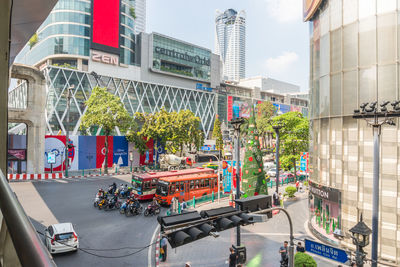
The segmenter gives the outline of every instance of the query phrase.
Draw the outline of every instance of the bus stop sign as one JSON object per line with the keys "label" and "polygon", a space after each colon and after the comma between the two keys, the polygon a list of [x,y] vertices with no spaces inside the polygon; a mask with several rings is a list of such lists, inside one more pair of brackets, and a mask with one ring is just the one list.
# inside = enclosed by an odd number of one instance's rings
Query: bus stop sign
{"label": "bus stop sign", "polygon": [[310,252],[329,259],[343,263],[347,262],[348,260],[348,256],[346,252],[344,250],[333,247],[320,243],[306,239],[305,240],[305,251]]}

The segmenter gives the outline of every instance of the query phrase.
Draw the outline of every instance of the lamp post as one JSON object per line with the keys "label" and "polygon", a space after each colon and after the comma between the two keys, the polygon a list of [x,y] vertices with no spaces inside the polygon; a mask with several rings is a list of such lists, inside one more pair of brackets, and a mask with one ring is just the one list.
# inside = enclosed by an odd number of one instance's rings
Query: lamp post
{"label": "lamp post", "polygon": [[[280,123],[278,123],[274,125],[271,127],[275,130],[276,136],[276,194],[279,195],[279,144],[280,140],[279,139],[279,130],[284,126]],[[278,203],[275,203],[275,205],[278,205]]]}
{"label": "lamp post", "polygon": [[378,253],[378,227],[379,205],[379,159],[381,126],[385,124],[390,125],[395,125],[392,117],[400,117],[400,101],[393,101],[391,104],[393,110],[389,111],[386,106],[391,102],[385,101],[379,105],[377,101],[374,102],[361,104],[359,109],[354,110],[353,118],[358,119],[364,119],[373,129],[374,142],[373,171],[373,180],[372,211],[372,234],[371,255],[372,267],[377,267]]}
{"label": "lamp post", "polygon": [[65,166],[65,177],[68,177],[69,161],[69,136],[70,118],[70,100],[72,96],[71,91],[74,87],[74,85],[67,87],[67,97],[66,95],[67,101],[66,106],[67,114],[66,123],[67,121],[66,130],[66,141],[65,150],[66,158],[65,156],[66,161]]}
{"label": "lamp post", "polygon": [[352,235],[351,237],[354,245],[356,245],[356,263],[357,267],[363,267],[366,254],[363,249],[365,247],[369,244],[369,237],[372,231],[367,225],[363,222],[362,213],[361,213],[359,222],[352,228],[349,230]]}
{"label": "lamp post", "polygon": [[[244,123],[244,119],[242,118],[236,118],[231,121],[231,125],[233,126],[235,132],[236,140],[235,144],[236,170],[236,199],[240,199],[240,125]],[[241,244],[240,235],[240,225],[238,225],[237,228],[237,244],[238,248]],[[235,205],[238,210],[240,209],[239,205]]]}

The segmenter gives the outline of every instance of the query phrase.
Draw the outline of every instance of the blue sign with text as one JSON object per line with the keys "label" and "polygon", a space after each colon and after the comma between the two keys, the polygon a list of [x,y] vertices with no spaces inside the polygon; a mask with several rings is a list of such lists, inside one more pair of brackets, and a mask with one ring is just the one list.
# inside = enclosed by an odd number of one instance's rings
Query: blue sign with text
{"label": "blue sign with text", "polygon": [[333,247],[313,241],[306,239],[305,240],[305,251],[310,252],[329,259],[343,263],[347,262],[348,260],[348,256],[346,252],[344,250]]}

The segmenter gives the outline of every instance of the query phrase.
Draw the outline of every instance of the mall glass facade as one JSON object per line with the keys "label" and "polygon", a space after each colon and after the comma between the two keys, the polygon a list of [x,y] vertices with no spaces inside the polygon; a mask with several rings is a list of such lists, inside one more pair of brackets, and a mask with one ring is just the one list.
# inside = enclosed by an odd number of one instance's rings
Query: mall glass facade
{"label": "mall glass facade", "polygon": [[[399,99],[400,77],[399,59],[400,55],[400,0],[330,0],[323,1],[319,9],[310,22],[311,70],[310,80],[311,92],[311,135],[310,156],[312,168],[311,179],[316,185],[339,189],[341,193],[341,202],[338,207],[341,212],[341,229],[346,232],[355,225],[361,212],[366,223],[371,227],[372,218],[373,137],[371,128],[367,126],[365,121],[352,119],[353,112],[362,102],[367,102]],[[379,256],[384,259],[400,263],[400,177],[399,142],[400,135],[399,122],[396,118],[396,126],[384,126],[381,136],[379,242]],[[353,247],[349,239],[343,243]]]}
{"label": "mall glass facade", "polygon": [[[91,0],[59,0],[47,18],[40,27],[37,32],[38,42],[32,45],[27,44],[19,55],[16,61],[30,65],[36,65],[45,58],[49,56],[56,57],[62,57],[62,55],[67,55],[89,59],[90,53],[90,45],[91,5]],[[135,24],[133,14],[135,0],[121,0],[120,19],[120,63],[130,65],[135,65],[135,42],[136,38],[134,32]],[[71,66],[77,67],[76,63]]]}
{"label": "mall glass facade", "polygon": [[165,36],[157,34],[152,34],[153,38],[153,69],[177,74],[205,81],[210,82],[211,70],[211,51],[207,49],[202,48]]}

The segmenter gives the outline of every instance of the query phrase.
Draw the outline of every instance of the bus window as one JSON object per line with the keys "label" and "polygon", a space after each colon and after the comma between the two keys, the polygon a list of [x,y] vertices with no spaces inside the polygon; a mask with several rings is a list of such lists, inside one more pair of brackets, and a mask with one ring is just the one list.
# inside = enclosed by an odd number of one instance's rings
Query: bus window
{"label": "bus window", "polygon": [[180,191],[183,192],[184,190],[184,182],[181,182],[180,185]]}
{"label": "bus window", "polygon": [[176,189],[175,184],[175,182],[173,182],[172,184],[171,182],[170,190],[170,194],[174,194]]}
{"label": "bus window", "polygon": [[195,181],[195,187],[196,189],[199,188],[199,181],[197,178]]}
{"label": "bus window", "polygon": [[210,183],[209,185],[209,179],[205,179],[205,187],[209,187]]}
{"label": "bus window", "polygon": [[199,180],[199,187],[202,188],[204,187],[204,179],[200,179],[202,180]]}
{"label": "bus window", "polygon": [[155,188],[157,183],[157,180],[156,179],[152,179],[151,186],[151,188]]}
{"label": "bus window", "polygon": [[150,181],[147,181],[143,183],[143,190],[148,190],[150,187]]}
{"label": "bus window", "polygon": [[191,190],[194,189],[194,181],[192,180],[190,180],[190,188]]}

